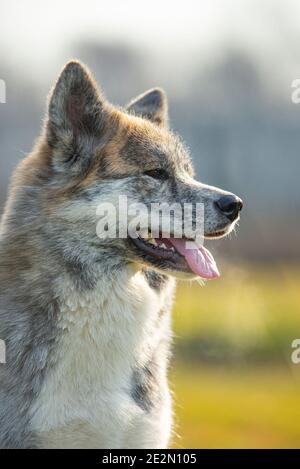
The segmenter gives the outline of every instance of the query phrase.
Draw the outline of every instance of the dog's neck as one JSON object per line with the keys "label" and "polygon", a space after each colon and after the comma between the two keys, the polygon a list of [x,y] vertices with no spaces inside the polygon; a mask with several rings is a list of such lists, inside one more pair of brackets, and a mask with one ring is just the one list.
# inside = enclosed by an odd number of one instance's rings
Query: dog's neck
{"label": "dog's neck", "polygon": [[[86,401],[86,396],[89,395],[89,403],[86,407],[86,419],[99,426],[108,417],[99,404],[99,399],[104,400],[106,407],[110,405],[110,396],[120,392],[124,393],[121,404],[130,410],[132,406],[131,390],[135,369],[143,368],[158,355],[160,373],[164,373],[167,365],[167,352],[158,352],[163,346],[163,350],[168,348],[170,315],[161,313],[166,306],[166,299],[172,297],[171,292],[174,283],[171,279],[161,291],[155,291],[148,283],[142,271],[135,271],[131,266],[123,269],[116,275],[100,278],[95,287],[89,290],[79,291],[68,276],[56,283],[58,287],[57,294],[59,299],[58,328],[60,339],[52,362],[54,366],[43,386],[39,400],[34,410],[36,417],[33,421],[34,430],[46,432],[54,428],[59,427],[76,418],[77,406]],[[55,403],[49,398],[55,394]],[[69,400],[77,405],[68,405]],[[100,413],[94,415],[96,407]]]}

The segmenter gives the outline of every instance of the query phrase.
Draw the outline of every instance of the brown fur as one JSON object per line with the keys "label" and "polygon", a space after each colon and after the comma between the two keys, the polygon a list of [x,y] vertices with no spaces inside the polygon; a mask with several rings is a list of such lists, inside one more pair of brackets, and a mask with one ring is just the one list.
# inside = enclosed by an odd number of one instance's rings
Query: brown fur
{"label": "brown fur", "polygon": [[[96,208],[100,202],[113,200],[125,193],[132,202],[203,203],[205,207],[205,230],[207,234],[233,227],[227,215],[216,208],[216,200],[224,195],[233,196],[219,189],[198,183],[192,179],[193,171],[189,156],[181,140],[167,129],[167,106],[165,94],[159,89],[151,90],[130,103],[127,109],[115,108],[108,103],[85,67],[72,60],[64,68],[51,94],[44,129],[31,154],[20,163],[12,179],[9,196],[0,227],[0,337],[7,344],[7,365],[0,367],[0,447],[27,448],[56,445],[81,444],[84,429],[93,429],[93,436],[88,433],[86,445],[120,444],[125,441],[126,447],[159,447],[167,444],[171,421],[170,402],[166,374],[170,336],[169,314],[172,301],[173,282],[170,276],[180,273],[187,278],[194,276],[186,264],[167,262],[140,249],[131,237],[103,239],[96,232],[97,219]],[[75,353],[82,348],[88,355],[80,356],[82,368],[77,372],[76,355],[70,347],[75,343],[62,326],[66,316],[72,325],[74,317],[74,308],[80,312],[77,316],[79,328],[82,319],[92,319],[90,334],[76,333]],[[61,360],[70,352],[72,381],[68,382],[57,358],[57,350],[67,337]],[[121,395],[117,409],[115,402],[97,379],[102,371],[104,384],[109,373],[112,384],[112,395]],[[53,390],[58,386],[66,390],[64,397],[51,393],[44,381],[53,377]],[[71,416],[86,415],[87,408],[92,421],[79,422],[75,429]],[[94,410],[89,399],[85,400],[86,390],[99,400]],[[65,410],[63,428],[54,420]],[[45,438],[48,421],[52,422],[53,430]],[[122,422],[121,439],[114,439]],[[122,406],[128,402],[130,419]],[[69,400],[70,390],[75,392],[75,401]],[[32,429],[31,418],[36,418],[37,426]],[[98,356],[105,358],[99,367]],[[92,339],[87,348],[84,339]],[[46,419],[43,412],[51,407]],[[99,418],[95,427],[94,413]],[[175,260],[181,256],[174,252]],[[87,372],[87,380],[81,376]],[[95,329],[99,335],[94,339]]]}

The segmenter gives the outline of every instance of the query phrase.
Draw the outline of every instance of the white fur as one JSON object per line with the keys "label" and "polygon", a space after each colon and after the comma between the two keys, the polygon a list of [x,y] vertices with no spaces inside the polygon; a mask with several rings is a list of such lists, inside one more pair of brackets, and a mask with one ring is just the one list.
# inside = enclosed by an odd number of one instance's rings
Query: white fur
{"label": "white fur", "polygon": [[129,448],[148,448],[167,447],[171,425],[171,402],[166,379],[166,367],[167,363],[166,350],[161,357],[161,374],[159,378],[164,397],[159,407],[148,413],[144,411],[135,403],[130,394],[132,371],[137,364],[141,366],[147,363],[164,334],[170,335],[169,314],[163,315],[158,326],[158,313],[165,301],[169,301],[174,284],[172,279],[161,294],[150,288],[141,272],[127,268],[109,281],[100,281],[94,290],[78,293],[69,279],[58,279],[58,295],[61,303],[59,326],[63,334],[57,346],[56,355],[53,359],[54,365],[48,372],[40,394],[32,410],[32,429],[36,432],[44,447]]}

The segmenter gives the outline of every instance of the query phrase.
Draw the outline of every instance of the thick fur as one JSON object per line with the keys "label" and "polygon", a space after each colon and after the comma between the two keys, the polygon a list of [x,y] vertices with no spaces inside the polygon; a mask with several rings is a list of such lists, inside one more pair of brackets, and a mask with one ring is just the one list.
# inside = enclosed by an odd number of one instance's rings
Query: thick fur
{"label": "thick fur", "polygon": [[[205,230],[208,234],[228,226],[228,220],[216,210],[213,201],[224,191],[195,182],[189,155],[180,140],[167,129],[167,106],[165,94],[159,89],[151,90],[130,103],[127,110],[114,108],[105,101],[86,68],[74,60],[65,66],[51,94],[44,129],[32,153],[21,162],[13,177],[0,231],[0,338],[6,342],[6,364],[0,364],[0,447],[5,448],[160,448],[168,446],[172,424],[171,400],[167,382],[167,370],[171,337],[170,316],[176,273],[165,269],[163,264],[155,263],[125,239],[99,239],[96,233],[97,216],[96,209],[99,202],[116,200],[118,195],[125,194],[131,202],[203,202],[205,206]],[[157,181],[144,173],[156,167],[163,168],[170,176],[167,181]]]}

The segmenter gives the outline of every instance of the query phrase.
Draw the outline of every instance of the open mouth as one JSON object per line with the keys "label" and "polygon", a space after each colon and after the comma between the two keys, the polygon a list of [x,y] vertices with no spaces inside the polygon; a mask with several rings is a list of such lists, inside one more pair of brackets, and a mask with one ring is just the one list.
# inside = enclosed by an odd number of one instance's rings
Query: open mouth
{"label": "open mouth", "polygon": [[224,236],[229,232],[226,230],[218,230],[220,231],[216,231],[211,233],[207,233],[205,234],[205,238],[212,239],[214,239],[219,238]]}
{"label": "open mouth", "polygon": [[212,279],[220,276],[216,263],[212,255],[204,246],[196,244],[195,241],[184,238],[176,238],[172,237],[168,238],[161,237],[157,238],[146,238],[140,236],[131,239],[134,245],[146,255],[147,259],[152,260],[154,264],[158,263],[163,268],[182,272],[191,273],[204,279]]}

